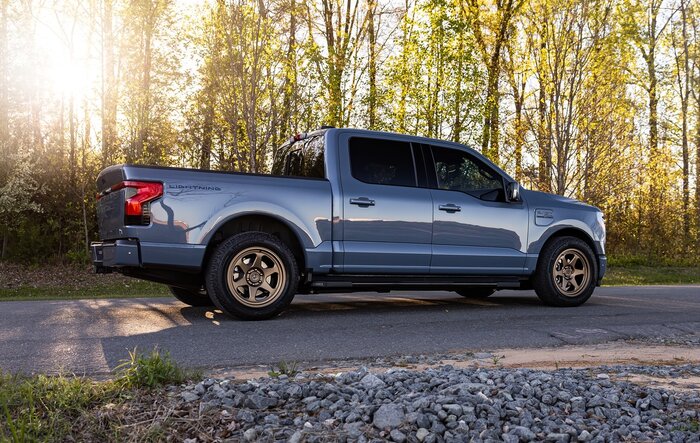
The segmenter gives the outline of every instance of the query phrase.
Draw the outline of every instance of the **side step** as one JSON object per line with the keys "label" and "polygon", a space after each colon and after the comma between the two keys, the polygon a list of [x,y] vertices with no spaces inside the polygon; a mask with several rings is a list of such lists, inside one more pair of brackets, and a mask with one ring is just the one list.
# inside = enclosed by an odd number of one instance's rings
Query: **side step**
{"label": "side step", "polygon": [[521,287],[521,282],[527,279],[516,276],[467,276],[445,275],[393,275],[327,274],[319,275],[314,273],[309,286],[313,290],[343,289],[348,290],[363,290],[412,289],[433,290],[452,289],[471,286],[488,286],[500,289],[517,289]]}

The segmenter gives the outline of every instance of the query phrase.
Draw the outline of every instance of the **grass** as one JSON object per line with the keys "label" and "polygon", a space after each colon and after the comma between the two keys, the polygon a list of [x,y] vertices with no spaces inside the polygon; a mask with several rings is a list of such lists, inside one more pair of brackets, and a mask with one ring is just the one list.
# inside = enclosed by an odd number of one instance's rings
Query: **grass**
{"label": "grass", "polygon": [[[49,376],[43,375],[29,376],[0,374],[0,442],[51,441],[74,440],[87,432],[100,440],[120,441],[121,428],[118,422],[110,423],[110,419],[94,412],[107,407],[122,404],[135,396],[139,391],[151,391],[165,385],[178,384],[201,375],[183,370],[170,357],[168,353],[155,349],[146,355],[133,350],[117,369],[113,380],[96,382],[84,377],[68,376]],[[84,429],[87,424],[91,429]]]}
{"label": "grass", "polygon": [[[0,275],[17,274],[16,283],[3,286],[0,281],[0,301],[53,300],[155,297],[169,297],[170,293],[166,285],[110,274],[106,276],[96,276],[89,271],[79,267],[61,266],[34,268],[0,266]],[[700,284],[700,266],[687,263],[660,262],[653,265],[646,259],[624,257],[610,260],[608,270],[602,284],[608,286],[635,285],[649,285]]]}
{"label": "grass", "polygon": [[166,285],[141,280],[133,279],[127,283],[113,282],[106,284],[96,285],[91,288],[80,288],[65,286],[50,287],[32,286],[22,286],[14,288],[0,288],[0,301],[39,300],[85,299],[120,298],[155,297],[163,297],[171,295]]}
{"label": "grass", "polygon": [[700,267],[670,266],[625,265],[611,265],[608,269],[603,281],[603,285],[608,286],[635,285],[665,285],[688,284],[700,284]]}
{"label": "grass", "polygon": [[271,366],[268,374],[270,377],[277,378],[282,375],[285,375],[291,378],[299,374],[297,362],[287,362],[283,360],[276,365]]}

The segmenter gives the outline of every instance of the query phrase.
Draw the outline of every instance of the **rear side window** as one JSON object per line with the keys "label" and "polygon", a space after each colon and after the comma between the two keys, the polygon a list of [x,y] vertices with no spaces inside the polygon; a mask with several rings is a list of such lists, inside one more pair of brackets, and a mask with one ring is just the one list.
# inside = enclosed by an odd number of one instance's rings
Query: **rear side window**
{"label": "rear side window", "polygon": [[410,143],[388,140],[354,137],[349,140],[349,151],[352,177],[366,183],[383,185],[416,186],[416,175],[411,147]]}
{"label": "rear side window", "polygon": [[438,189],[460,191],[481,199],[491,201],[499,201],[504,200],[503,182],[501,176],[491,168],[474,158],[464,151],[439,147],[432,147],[432,151],[437,179]]}
{"label": "rear side window", "polygon": [[324,137],[321,135],[299,141],[291,145],[286,144],[281,147],[276,158],[274,160],[271,173],[275,175],[290,176],[312,178],[325,178],[324,147]]}

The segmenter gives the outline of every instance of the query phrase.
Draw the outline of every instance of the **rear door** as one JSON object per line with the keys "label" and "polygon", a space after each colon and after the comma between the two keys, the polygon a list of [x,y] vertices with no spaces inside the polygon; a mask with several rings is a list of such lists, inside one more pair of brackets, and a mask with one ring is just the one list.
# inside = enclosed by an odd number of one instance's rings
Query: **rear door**
{"label": "rear door", "polygon": [[434,220],[432,240],[433,246],[431,273],[439,274],[490,275],[522,275],[525,262],[528,220],[527,209],[524,202],[507,202],[505,198],[505,178],[480,158],[464,150],[445,147],[424,147],[429,179],[433,188],[432,192]]}
{"label": "rear door", "polygon": [[396,273],[429,273],[432,235],[432,209],[431,190],[419,186],[419,178],[416,166],[420,164],[423,180],[425,175],[422,159],[416,161],[410,140],[389,136],[385,138],[361,137],[343,133],[339,139],[340,153],[341,175],[342,193],[343,271],[347,273],[371,273],[375,274]]}

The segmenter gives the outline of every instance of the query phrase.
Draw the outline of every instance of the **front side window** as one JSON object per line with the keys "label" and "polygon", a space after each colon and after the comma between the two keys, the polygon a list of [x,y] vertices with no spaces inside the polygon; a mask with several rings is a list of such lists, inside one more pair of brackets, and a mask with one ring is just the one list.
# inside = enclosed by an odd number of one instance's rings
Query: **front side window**
{"label": "front side window", "polygon": [[354,137],[349,142],[350,163],[352,176],[356,179],[366,183],[384,185],[407,186],[416,186],[416,176],[412,151],[410,143],[388,140]]}
{"label": "front side window", "polygon": [[438,189],[458,191],[466,193],[483,200],[494,201],[504,201],[503,182],[501,176],[491,168],[475,159],[467,153],[459,150],[439,147],[432,147],[432,151],[437,179]]}

